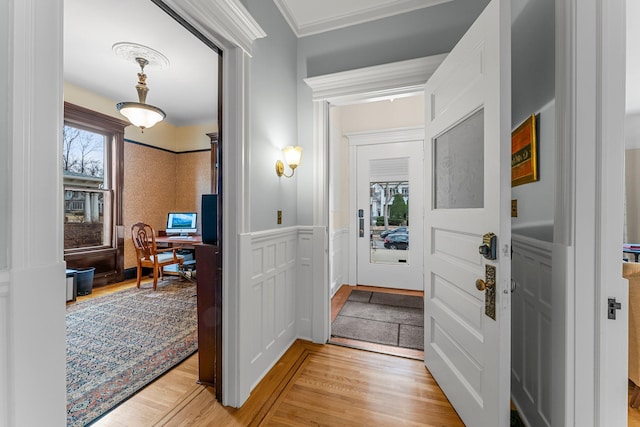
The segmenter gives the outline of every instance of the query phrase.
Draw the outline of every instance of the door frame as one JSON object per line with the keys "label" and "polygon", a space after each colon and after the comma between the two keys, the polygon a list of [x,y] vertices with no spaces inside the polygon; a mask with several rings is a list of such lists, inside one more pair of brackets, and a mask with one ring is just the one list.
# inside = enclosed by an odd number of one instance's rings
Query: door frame
{"label": "door frame", "polygon": [[[553,257],[553,302],[563,308],[553,320],[552,359],[565,361],[554,365],[552,387],[555,392],[551,425],[620,426],[627,424],[627,282],[621,278],[621,251],[623,222],[625,58],[625,2],[613,0],[556,0],[556,182]],[[607,320],[607,297],[616,297],[622,304],[617,321]]]}
{"label": "door frame", "polygon": [[[350,172],[349,189],[349,212],[356,212],[357,208],[356,193],[357,195],[356,181],[356,158],[357,147],[363,145],[386,144],[414,141],[420,141],[424,144],[424,126],[417,127],[408,127],[349,133],[342,135],[348,139],[349,149]],[[348,246],[349,254],[356,254],[358,241],[357,232],[358,228],[357,219],[354,215],[350,215]],[[357,257],[349,256],[348,265],[348,283],[352,285],[357,285]]]}
{"label": "door frame", "polygon": [[[427,57],[374,66],[304,79],[304,82],[312,89],[313,113],[313,196],[313,225],[325,228],[325,247],[328,248],[330,235],[329,222],[328,148],[329,144],[329,105],[345,105],[374,99],[378,99],[422,92],[426,81],[445,58],[446,53]],[[330,310],[331,288],[329,266],[329,253],[325,250],[321,273],[317,277],[323,277],[319,284],[314,282],[312,297],[312,341],[318,343],[325,343],[329,340],[330,330]]]}

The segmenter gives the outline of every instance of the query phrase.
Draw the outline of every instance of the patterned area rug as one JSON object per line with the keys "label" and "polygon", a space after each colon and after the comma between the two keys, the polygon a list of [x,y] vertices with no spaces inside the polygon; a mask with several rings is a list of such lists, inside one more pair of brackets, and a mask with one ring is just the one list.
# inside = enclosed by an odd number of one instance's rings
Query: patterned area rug
{"label": "patterned area rug", "polygon": [[158,290],[154,292],[152,288],[131,289],[73,304],[67,307],[66,321],[67,339],[67,426],[85,426],[131,396],[152,381],[197,351],[196,287],[194,283],[166,281],[158,284]]}
{"label": "patterned area rug", "polygon": [[412,349],[423,350],[424,344],[424,332],[423,297],[357,290],[353,290],[331,326],[332,336]]}

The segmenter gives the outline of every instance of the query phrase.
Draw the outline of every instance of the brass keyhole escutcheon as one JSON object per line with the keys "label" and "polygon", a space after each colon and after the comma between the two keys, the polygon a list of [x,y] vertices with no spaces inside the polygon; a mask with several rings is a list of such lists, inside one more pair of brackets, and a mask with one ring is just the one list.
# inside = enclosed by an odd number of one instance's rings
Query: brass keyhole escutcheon
{"label": "brass keyhole escutcheon", "polygon": [[494,320],[496,319],[495,303],[496,291],[496,267],[492,265],[485,265],[485,279],[478,278],[475,283],[477,290],[485,292],[485,314]]}

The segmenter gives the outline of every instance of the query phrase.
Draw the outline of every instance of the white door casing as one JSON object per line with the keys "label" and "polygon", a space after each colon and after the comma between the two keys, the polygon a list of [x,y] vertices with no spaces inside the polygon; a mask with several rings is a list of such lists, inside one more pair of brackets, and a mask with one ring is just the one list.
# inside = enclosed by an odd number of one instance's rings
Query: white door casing
{"label": "white door casing", "polygon": [[[425,159],[425,307],[425,363],[464,422],[470,426],[509,426],[510,364],[510,232],[509,207],[511,191],[510,158],[510,17],[509,1],[493,0],[467,32],[426,84]],[[476,290],[476,279],[485,279],[486,265],[496,267],[495,302],[495,320],[485,315],[485,292]],[[490,261],[478,253],[483,234],[490,232],[497,236],[497,259]]]}
{"label": "white door casing", "polygon": [[[356,198],[356,211],[362,210],[363,218],[356,217],[354,231],[357,241],[357,284],[363,285],[380,286],[399,289],[422,290],[423,256],[423,232],[422,228],[423,214],[423,139],[418,140],[370,145],[359,145],[355,147],[356,168],[352,168],[352,176],[355,175],[356,191],[352,196]],[[392,250],[384,248],[372,249],[370,235],[371,231],[370,182],[408,181],[410,245],[408,250]],[[360,220],[362,224],[362,233],[360,238]]]}

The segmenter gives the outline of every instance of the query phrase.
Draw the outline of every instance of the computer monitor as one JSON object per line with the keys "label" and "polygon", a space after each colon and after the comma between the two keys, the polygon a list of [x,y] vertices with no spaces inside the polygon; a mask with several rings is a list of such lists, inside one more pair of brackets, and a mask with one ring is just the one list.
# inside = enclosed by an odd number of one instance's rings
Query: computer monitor
{"label": "computer monitor", "polygon": [[178,234],[182,236],[186,236],[191,233],[192,234],[196,233],[197,229],[197,212],[168,212],[166,231],[167,235]]}

